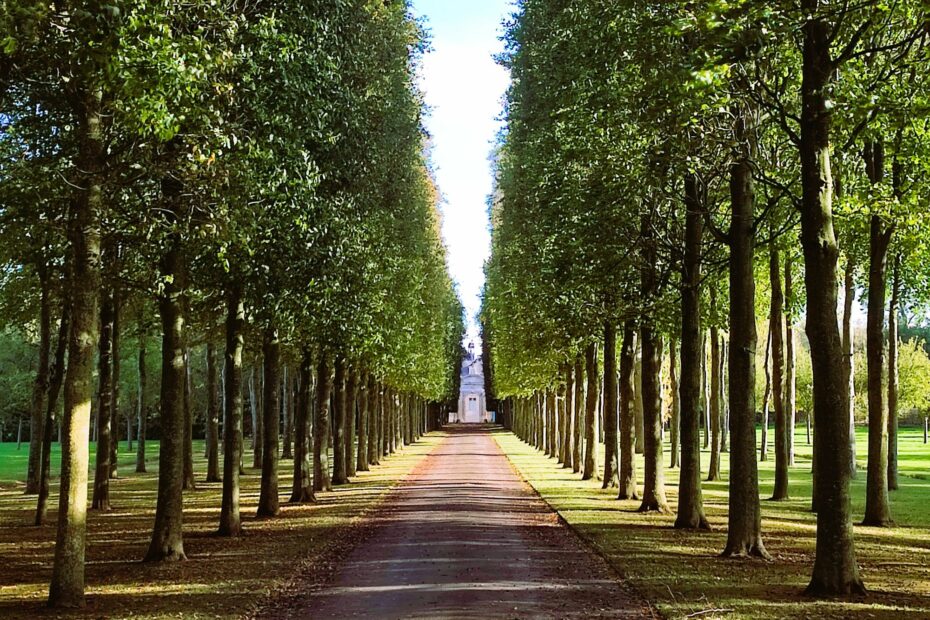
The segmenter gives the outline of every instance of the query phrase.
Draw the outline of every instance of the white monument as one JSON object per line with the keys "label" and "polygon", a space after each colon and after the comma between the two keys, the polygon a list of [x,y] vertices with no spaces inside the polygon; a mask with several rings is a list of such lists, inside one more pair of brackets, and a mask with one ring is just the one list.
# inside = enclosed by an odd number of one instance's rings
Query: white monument
{"label": "white monument", "polygon": [[470,341],[462,367],[460,394],[457,412],[450,412],[448,420],[452,423],[459,423],[476,424],[493,422],[493,414],[487,411],[486,405],[482,359],[480,355],[475,355],[475,343]]}

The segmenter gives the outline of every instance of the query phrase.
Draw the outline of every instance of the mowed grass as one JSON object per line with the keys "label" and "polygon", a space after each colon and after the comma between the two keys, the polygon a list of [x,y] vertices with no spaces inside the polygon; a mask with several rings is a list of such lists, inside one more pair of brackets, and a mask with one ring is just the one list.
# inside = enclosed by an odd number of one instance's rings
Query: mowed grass
{"label": "mowed grass", "polygon": [[[410,472],[442,440],[443,434],[435,432],[388,458],[370,472],[360,472],[351,484],[318,496],[317,504],[287,505],[291,488],[293,460],[281,460],[279,474],[282,510],[278,518],[261,520],[255,519],[261,472],[250,468],[252,453],[246,451],[241,501],[244,535],[235,540],[215,536],[221,500],[221,483],[204,483],[206,467],[202,442],[195,442],[197,490],[185,493],[184,530],[188,562],[160,565],[141,563],[149,543],[156,502],[158,442],[147,442],[147,474],[134,474],[135,455],[125,452],[126,444],[122,443],[120,479],[111,481],[111,513],[90,512],[88,519],[87,564],[87,608],[66,617],[85,618],[226,618],[247,616],[276,593],[287,593],[290,579],[314,582],[322,578],[357,532],[353,525],[378,505],[390,488]],[[3,444],[0,453],[0,618],[59,617],[45,607],[54,551],[58,480],[53,480],[48,526],[33,527],[36,497],[23,495],[28,446],[17,452],[14,444]],[[53,472],[57,474],[57,444]]]}
{"label": "mowed grass", "polygon": [[[728,455],[723,456],[723,481],[702,484],[705,506],[713,531],[706,533],[673,530],[674,515],[638,514],[638,501],[616,501],[616,489],[602,490],[598,481],[584,481],[509,433],[499,432],[496,438],[516,468],[554,509],[669,618],[857,618],[906,619],[930,618],[930,447],[924,444],[922,429],[900,430],[901,488],[891,493],[894,528],[854,527],[858,560],[869,596],[852,600],[815,600],[804,596],[814,559],[816,516],[810,512],[811,477],[810,468],[811,451],[802,428],[797,428],[797,465],[791,468],[790,502],[762,501],[764,543],[773,561],[719,558],[726,541]],[[860,428],[857,434],[860,471],[852,487],[854,517],[860,521],[864,512],[866,431]],[[761,500],[766,500],[773,491],[774,454],[770,453],[768,461],[759,463]],[[666,469],[666,489],[673,511],[677,505],[678,470]],[[638,480],[642,482],[642,458],[637,456]],[[705,477],[709,454],[701,454]],[[667,466],[669,446],[666,442],[663,460]]]}

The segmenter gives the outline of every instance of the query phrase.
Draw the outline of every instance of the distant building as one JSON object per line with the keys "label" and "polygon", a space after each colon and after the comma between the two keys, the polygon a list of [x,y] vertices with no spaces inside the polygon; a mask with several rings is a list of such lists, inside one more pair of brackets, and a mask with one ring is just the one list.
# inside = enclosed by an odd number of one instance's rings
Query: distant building
{"label": "distant building", "polygon": [[473,341],[468,345],[468,349],[462,365],[461,384],[458,411],[449,413],[449,422],[456,423],[489,423],[494,421],[494,413],[487,411],[482,361],[482,357],[475,354],[475,345]]}

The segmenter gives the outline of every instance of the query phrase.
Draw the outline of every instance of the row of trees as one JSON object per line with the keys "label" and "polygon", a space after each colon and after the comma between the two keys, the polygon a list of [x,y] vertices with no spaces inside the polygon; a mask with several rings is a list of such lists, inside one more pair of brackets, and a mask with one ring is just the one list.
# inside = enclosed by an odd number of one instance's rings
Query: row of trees
{"label": "row of trees", "polygon": [[[676,528],[707,529],[701,496],[700,423],[708,406],[712,445],[711,478],[719,473],[719,451],[728,430],[730,460],[728,536],[723,555],[768,557],[762,537],[756,437],[757,411],[757,358],[764,348],[774,421],[775,499],[786,499],[796,405],[796,359],[810,352],[818,549],[808,592],[821,596],[864,592],[855,557],[849,487],[855,465],[852,426],[853,299],[866,290],[869,435],[867,525],[889,525],[889,452],[897,422],[897,320],[903,307],[925,311],[928,291],[928,76],[928,14],[912,2],[626,2],[525,0],[508,31],[503,59],[513,73],[492,216],[493,236],[482,322],[490,344],[495,392],[508,400],[517,430],[589,477],[596,475],[599,356],[603,361],[604,483],[618,485],[620,498],[642,498],[641,511],[671,512],[665,493],[662,452],[662,359],[670,357],[673,445],[681,447]],[[646,464],[642,491],[636,485],[633,455],[640,441]],[[796,329],[803,318],[809,347],[799,350]],[[759,317],[766,317],[767,337],[756,336]],[[838,307],[840,281],[845,289],[844,308]]]}
{"label": "row of trees", "polygon": [[[219,533],[231,537],[240,534],[238,483],[241,455],[244,342],[259,343],[264,376],[260,516],[276,515],[282,359],[297,370],[293,501],[309,501],[316,490],[347,481],[352,438],[368,439],[369,411],[387,439],[392,424],[410,434],[422,430],[426,406],[451,394],[463,327],[462,309],[447,273],[437,214],[438,197],[426,162],[421,97],[413,81],[425,40],[405,1],[336,3],[107,1],[53,3],[21,0],[4,3],[0,16],[0,225],[6,322],[28,328],[38,342],[38,375],[33,389],[29,489],[47,499],[50,444],[61,390],[62,462],[51,605],[65,607],[83,604],[89,425],[94,401],[98,438],[92,507],[108,510],[115,415],[120,409],[120,339],[139,339],[139,410],[146,411],[146,341],[153,332],[161,335],[158,498],[147,562],[184,560],[182,492],[192,481],[189,350],[199,344],[207,349],[207,429],[211,468],[216,471],[222,402],[223,488]],[[313,447],[307,446],[310,412],[314,417]],[[358,428],[349,407],[358,394]],[[326,455],[329,442],[334,446],[332,468]]]}

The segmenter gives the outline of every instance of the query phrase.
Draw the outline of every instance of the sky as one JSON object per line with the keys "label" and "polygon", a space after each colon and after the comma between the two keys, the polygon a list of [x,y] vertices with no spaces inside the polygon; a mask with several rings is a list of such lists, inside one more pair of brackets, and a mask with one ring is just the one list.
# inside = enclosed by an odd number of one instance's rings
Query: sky
{"label": "sky", "polygon": [[513,12],[510,0],[472,0],[466,3],[447,0],[414,0],[414,14],[426,19],[431,38],[431,51],[424,57],[420,80],[430,112],[426,125],[431,137],[431,158],[442,197],[443,233],[448,250],[449,270],[456,283],[467,313],[470,338],[476,335],[475,317],[480,308],[480,295],[484,281],[483,266],[490,253],[490,237],[487,199],[493,189],[493,175],[490,157],[500,125],[503,97],[509,84],[509,73],[495,62],[494,55],[503,49],[500,39],[503,21]]}

